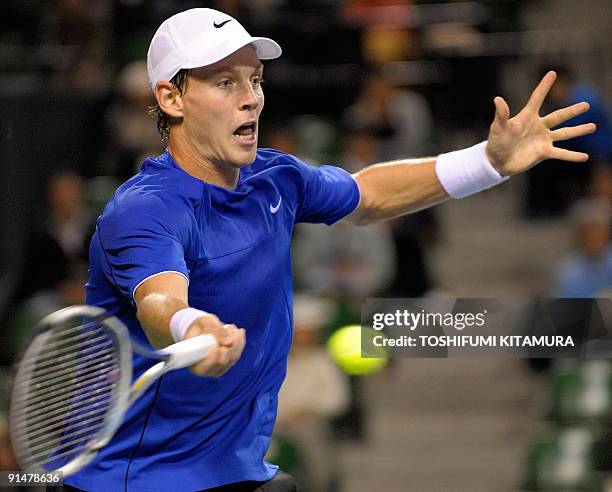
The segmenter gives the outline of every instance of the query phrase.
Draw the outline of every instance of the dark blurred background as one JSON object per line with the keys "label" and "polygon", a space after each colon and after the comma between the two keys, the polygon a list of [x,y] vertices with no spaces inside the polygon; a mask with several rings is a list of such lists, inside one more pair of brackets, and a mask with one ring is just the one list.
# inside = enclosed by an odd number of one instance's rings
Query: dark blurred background
{"label": "dark blurred background", "polygon": [[[95,219],[118,184],[136,172],[144,157],[162,152],[164,147],[146,110],[153,100],[146,76],[145,52],[156,27],[168,16],[191,7],[214,7],[237,17],[253,35],[270,36],[282,45],[283,57],[265,65],[266,104],[259,143],[292,153],[313,164],[332,163],[354,172],[368,164],[404,157],[434,155],[483,141],[493,115],[493,96],[503,95],[516,113],[546,70],[555,68],[560,76],[546,103],[546,112],[584,99],[591,103],[591,113],[568,123],[597,122],[597,134],[563,143],[566,147],[591,153],[591,161],[578,165],[549,161],[493,190],[400,219],[363,228],[298,226],[294,241],[296,335],[270,458],[297,476],[304,491],[502,491],[515,490],[612,491],[612,371],[609,361],[398,359],[381,372],[365,378],[349,377],[331,363],[323,343],[340,326],[359,322],[361,299],[374,296],[521,297],[527,296],[612,297],[612,252],[610,241],[612,190],[612,0],[483,0],[479,1],[335,0],[219,0],[3,0],[0,27],[0,154],[3,160],[0,172],[0,294],[2,391],[5,409],[11,364],[36,320],[62,306],[83,302],[87,268],[87,247]],[[15,469],[6,431],[9,425],[3,416],[0,420],[0,469]]]}

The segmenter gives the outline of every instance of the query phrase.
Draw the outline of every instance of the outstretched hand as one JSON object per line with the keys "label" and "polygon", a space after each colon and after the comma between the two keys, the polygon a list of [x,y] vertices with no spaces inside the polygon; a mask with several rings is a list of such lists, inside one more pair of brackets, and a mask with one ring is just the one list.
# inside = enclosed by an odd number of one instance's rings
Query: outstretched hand
{"label": "outstretched hand", "polygon": [[582,102],[555,111],[545,116],[540,116],[539,111],[549,91],[556,79],[556,73],[551,71],[547,73],[533,92],[526,106],[515,116],[511,118],[508,105],[502,97],[495,97],[494,102],[496,111],[494,120],[490,128],[486,150],[489,160],[500,174],[508,176],[520,173],[547,159],[554,159],[575,162],[584,162],[589,158],[588,154],[554,147],[553,143],[593,133],[596,129],[596,124],[588,123],[572,127],[565,127],[552,130],[550,129],[589,110],[589,103]]}

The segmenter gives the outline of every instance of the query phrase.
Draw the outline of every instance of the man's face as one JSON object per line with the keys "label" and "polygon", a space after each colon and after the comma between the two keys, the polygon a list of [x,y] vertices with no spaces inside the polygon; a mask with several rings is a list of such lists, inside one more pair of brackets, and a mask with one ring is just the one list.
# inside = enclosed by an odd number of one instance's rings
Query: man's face
{"label": "man's face", "polygon": [[263,68],[253,48],[246,46],[222,60],[212,65],[192,70],[187,81],[186,91],[183,96],[183,120],[181,124],[186,136],[194,145],[201,157],[217,166],[224,167],[228,166],[241,167],[253,163],[256,156],[259,117],[264,105],[264,95],[261,85]]}

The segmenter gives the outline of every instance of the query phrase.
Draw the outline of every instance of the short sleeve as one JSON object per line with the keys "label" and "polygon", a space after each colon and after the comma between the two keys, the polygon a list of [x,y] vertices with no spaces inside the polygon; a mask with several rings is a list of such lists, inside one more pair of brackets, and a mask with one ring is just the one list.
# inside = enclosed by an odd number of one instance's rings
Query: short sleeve
{"label": "short sleeve", "polygon": [[185,259],[185,242],[189,236],[186,215],[166,204],[158,197],[147,197],[133,207],[134,203],[116,205],[98,220],[97,231],[94,240],[98,238],[108,269],[104,269],[109,279],[132,304],[134,304],[134,291],[145,280],[160,273],[171,272],[179,273],[189,280],[189,274]]}
{"label": "short sleeve", "polygon": [[360,200],[360,192],[356,181],[349,173],[340,168],[326,165],[319,167],[310,166],[296,159],[305,181],[302,197],[297,210],[296,222],[317,223],[323,223],[331,225],[353,212],[358,207]]}

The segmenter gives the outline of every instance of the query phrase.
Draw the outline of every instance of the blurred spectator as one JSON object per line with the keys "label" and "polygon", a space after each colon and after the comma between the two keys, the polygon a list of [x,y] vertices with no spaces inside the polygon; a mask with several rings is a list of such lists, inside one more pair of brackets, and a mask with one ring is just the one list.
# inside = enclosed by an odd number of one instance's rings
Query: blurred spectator
{"label": "blurred spectator", "polygon": [[274,119],[262,125],[262,134],[261,147],[270,147],[295,156],[309,164],[317,166],[335,160],[338,151],[337,146],[337,131],[332,123],[322,118],[312,115],[301,115],[287,119],[278,120]]}
{"label": "blurred spectator", "polygon": [[81,177],[70,171],[60,171],[50,178],[47,188],[48,207],[46,216],[40,226],[31,232],[27,240],[23,257],[23,267],[13,304],[16,309],[8,334],[10,338],[5,345],[4,359],[10,359],[35,323],[45,315],[61,307],[71,304],[83,304],[85,296],[85,283],[87,276],[87,265],[88,249],[92,228],[92,219],[83,202],[84,183]]}
{"label": "blurred spectator", "polygon": [[362,169],[368,165],[373,164],[379,161],[380,145],[378,140],[372,132],[365,128],[356,127],[346,131],[344,136],[343,147],[343,153],[341,157],[342,167],[350,173],[355,173]]}
{"label": "blurred spectator", "polygon": [[154,98],[148,82],[146,66],[145,61],[136,61],[128,64],[120,71],[117,81],[115,90],[117,97],[107,112],[107,125],[109,129],[110,145],[108,160],[115,163],[115,169],[105,170],[123,178],[127,178],[132,175],[138,165],[143,161],[144,157],[161,153],[164,146],[152,118],[148,113],[148,108],[154,104]]}
{"label": "blurred spectator", "polygon": [[[579,164],[566,163],[557,161],[544,162],[527,173],[528,186],[526,213],[529,218],[555,216],[565,212],[572,203],[585,194],[594,168],[598,166],[612,166],[612,122],[609,109],[596,90],[585,82],[577,79],[564,67],[556,67],[558,77],[548,96],[542,114],[549,113],[562,107],[585,101],[590,104],[590,110],[586,113],[569,120],[565,124],[569,126],[575,126],[589,122],[596,123],[598,129],[595,133],[564,142],[559,142],[559,146],[573,151],[584,152],[590,155],[590,162]],[[546,68],[543,73],[550,69]]]}
{"label": "blurred spectator", "polygon": [[[293,255],[297,283],[301,288],[332,299],[328,316],[322,316],[323,306],[317,306],[319,323],[316,331],[305,333],[300,332],[304,315],[315,319],[316,309],[306,307],[315,303],[306,303],[304,295],[296,301],[295,316],[296,329],[294,347],[306,336],[315,338],[311,342],[324,340],[338,328],[346,324],[359,323],[360,299],[384,290],[393,274],[395,255],[388,225],[384,223],[357,228],[340,223],[329,228],[319,225],[299,224],[295,229]],[[377,160],[377,141],[368,131],[355,130],[346,135],[341,163],[352,173]],[[365,436],[365,414],[359,378],[354,377],[346,382],[350,389],[350,405],[346,407],[346,412],[334,419],[335,434],[359,438]],[[300,142],[295,128],[301,125],[295,124],[276,125],[268,135],[267,145],[298,156],[311,164],[314,160],[300,155]],[[311,490],[327,490],[315,487]]]}
{"label": "blurred spectator", "polygon": [[5,413],[0,416],[0,471],[16,471],[18,468],[11,446],[8,426],[8,417]]}
{"label": "blurred spectator", "polygon": [[548,100],[552,110],[587,100],[590,105],[589,111],[570,120],[565,124],[574,126],[590,122],[596,123],[598,128],[597,132],[578,138],[573,139],[567,142],[563,146],[571,150],[582,151],[590,154],[592,163],[600,165],[604,164],[612,165],[612,117],[609,108],[596,89],[584,81],[576,79],[566,67],[559,67],[555,69],[559,75],[548,96]]}
{"label": "blurred spectator", "polygon": [[8,415],[9,383],[11,370],[3,367],[0,370],[0,471],[16,471],[18,467],[13,453],[10,441]]}
{"label": "blurred spectator", "polygon": [[[593,201],[591,202],[600,202],[604,208],[607,206],[612,210],[612,166],[601,165],[593,168],[590,185],[588,191],[588,196],[584,199],[578,201],[577,203]],[[610,219],[610,231],[612,235],[612,213]]]}
{"label": "blurred spectator", "polygon": [[298,443],[304,457],[304,469],[300,491],[321,492],[338,490],[337,484],[338,474],[338,458],[335,452],[330,426],[330,419],[338,415],[346,409],[349,401],[349,390],[347,377],[333,364],[325,348],[318,345],[319,331],[327,319],[329,309],[323,301],[314,297],[296,295],[294,306],[294,337],[287,368],[287,376],[280,392],[276,433],[291,437]]}
{"label": "blurred spectator", "polygon": [[[364,81],[362,91],[356,103],[345,111],[344,120],[348,135],[345,139],[345,152],[342,159],[344,167],[351,172],[356,172],[366,165],[386,160],[390,160],[411,155],[425,155],[431,151],[432,133],[432,116],[425,98],[414,92],[395,88],[379,69],[370,71]],[[430,210],[396,219],[390,222],[392,234],[397,260],[397,267],[394,272],[388,294],[392,296],[419,297],[432,287],[432,280],[424,249],[431,246],[435,237],[436,225],[435,211]]]}
{"label": "blurred spectator", "polygon": [[277,122],[267,125],[265,130],[265,141],[263,146],[273,148],[297,157],[307,163],[313,165],[320,165],[319,161],[309,154],[304,153],[305,146],[300,134],[300,122],[298,118],[290,121]]}
{"label": "blurred spectator", "polygon": [[[332,313],[325,326],[325,336],[346,324],[359,323],[359,310],[361,300],[386,290],[395,272],[396,255],[389,223],[377,223],[365,226],[355,227],[341,222],[329,227],[323,227],[319,225],[301,224],[297,226],[293,249],[293,257],[298,285],[314,293],[326,296],[334,301]],[[334,432],[340,438],[364,439],[367,435],[367,421],[360,377],[351,377],[350,382],[350,405],[345,412],[334,420]],[[351,172],[356,172],[369,163],[376,162],[377,141],[369,131],[357,129],[347,135],[341,164]]]}
{"label": "blurred spectator", "polygon": [[611,210],[609,204],[595,199],[579,201],[571,212],[571,220],[575,235],[576,251],[563,261],[557,269],[557,278],[554,292],[556,297],[596,297],[612,287],[612,247],[610,243],[610,230]]}
{"label": "blurred spectator", "polygon": [[297,136],[291,125],[275,125],[268,129],[266,142],[266,146],[270,147],[295,156],[299,156],[299,148]]}
{"label": "blurred spectator", "polygon": [[[394,273],[396,258],[389,223],[380,223],[359,227],[354,227],[341,222],[330,227],[323,227],[319,225],[298,224],[293,249],[293,255],[297,284],[313,293],[333,299],[333,307],[324,326],[324,339],[344,324],[359,323],[359,307],[362,299],[373,296],[386,289]],[[334,432],[338,437],[361,439],[366,436],[366,414],[360,378],[353,376],[350,380],[350,404],[344,413],[336,417],[333,422]],[[368,130],[348,132],[345,142],[342,163],[349,172],[356,172],[364,166],[377,160],[377,142]]]}
{"label": "blurred spectator", "polygon": [[403,297],[410,298],[423,296],[435,286],[428,260],[429,254],[436,244],[438,237],[438,224],[435,212],[431,208],[390,221],[394,242],[397,253],[397,264],[394,275],[387,292],[390,297]]}
{"label": "blurred spectator", "polygon": [[[82,94],[97,97],[102,97],[107,96],[112,83],[112,78],[111,67],[103,57],[96,53],[92,53],[82,58],[66,78],[60,77],[58,85],[60,89],[70,88]],[[63,85],[67,82],[67,86]]]}
{"label": "blurred spectator", "polygon": [[57,0],[55,7],[43,20],[43,40],[44,44],[60,49],[52,59],[53,80],[56,87],[63,89],[75,89],[86,92],[104,92],[109,84],[111,75],[109,61],[107,57],[110,34],[109,24],[111,3],[104,0]]}
{"label": "blurred spectator", "polygon": [[401,62],[415,55],[416,45],[412,32],[402,27],[388,26],[372,26],[362,31],[361,43],[364,57],[368,62],[377,63],[384,63]]}
{"label": "blurred spectator", "polygon": [[408,0],[349,0],[343,7],[343,18],[347,22],[361,26],[361,49],[364,59],[371,63],[380,63],[401,62],[416,55],[416,45],[414,38],[413,31],[407,28],[413,18],[412,2]]}
{"label": "blurred spectator", "polygon": [[392,276],[395,265],[395,252],[388,224],[384,223],[355,227],[341,222],[329,227],[323,227],[319,225],[300,224],[294,247],[294,260],[297,279],[303,288],[318,294],[324,294],[340,297],[359,298],[370,297],[387,286]]}
{"label": "blurred spectator", "polygon": [[602,165],[594,168],[590,187],[590,193],[592,197],[607,203],[612,207],[612,166],[606,166]]}
{"label": "blurred spectator", "polygon": [[18,298],[22,300],[31,296],[41,290],[61,288],[67,288],[73,278],[82,279],[86,273],[89,236],[91,229],[91,218],[83,204],[84,183],[81,177],[69,171],[61,171],[50,178],[47,188],[47,196],[48,204],[47,215],[40,227],[30,233],[25,250],[24,267]]}
{"label": "blurred spectator", "polygon": [[291,124],[292,128],[296,135],[299,148],[301,155],[305,157],[306,162],[316,164],[329,162],[336,156],[337,152],[336,129],[332,123],[324,118],[312,115],[301,115],[294,118]]}
{"label": "blurred spectator", "polygon": [[428,104],[423,96],[415,92],[394,87],[387,79],[380,68],[372,68],[366,72],[357,101],[344,112],[343,119],[344,127],[349,131],[361,130],[370,132],[378,141],[379,145],[378,160],[384,161],[413,156],[423,156],[431,152],[431,144],[433,123]]}

